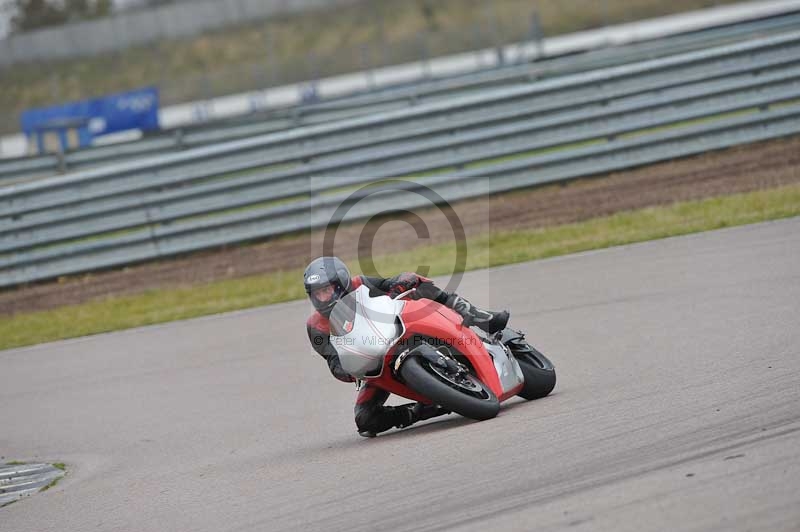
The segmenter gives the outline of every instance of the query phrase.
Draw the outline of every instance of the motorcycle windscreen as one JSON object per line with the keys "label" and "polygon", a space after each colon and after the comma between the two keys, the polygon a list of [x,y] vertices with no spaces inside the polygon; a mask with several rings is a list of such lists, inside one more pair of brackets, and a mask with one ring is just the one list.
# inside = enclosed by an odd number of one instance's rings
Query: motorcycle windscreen
{"label": "motorcycle windscreen", "polygon": [[342,368],[349,374],[355,377],[375,376],[381,373],[385,354],[404,333],[402,324],[399,319],[399,313],[403,306],[403,301],[395,301],[386,296],[370,297],[368,288],[362,286],[342,298],[334,307],[330,315],[331,343],[337,351]]}

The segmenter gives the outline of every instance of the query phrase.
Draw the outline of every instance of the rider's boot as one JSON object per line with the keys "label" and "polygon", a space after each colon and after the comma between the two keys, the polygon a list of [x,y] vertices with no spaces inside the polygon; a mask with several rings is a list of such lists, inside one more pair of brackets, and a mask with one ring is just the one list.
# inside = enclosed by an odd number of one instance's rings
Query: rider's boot
{"label": "rider's boot", "polygon": [[[450,411],[436,405],[427,405],[420,403],[411,403],[392,407],[386,407],[386,411],[391,411],[396,420],[394,426],[397,428],[404,428],[412,425],[416,422],[451,413]],[[361,437],[372,438],[376,436],[377,432],[370,430],[359,430],[358,433]]]}
{"label": "rider's boot", "polygon": [[445,306],[450,308],[463,317],[463,325],[468,326],[473,325],[489,333],[494,333],[505,329],[510,316],[507,310],[496,312],[484,310],[477,307],[465,299],[455,294],[450,294],[447,299]]}
{"label": "rider's boot", "polygon": [[420,403],[416,403],[412,408],[412,411],[416,417],[416,421],[421,421],[448,414],[451,412],[443,407],[436,405],[428,405]]}
{"label": "rider's boot", "polygon": [[397,407],[400,415],[400,420],[396,426],[398,428],[405,428],[419,421],[430,419],[436,417],[450,413],[450,411],[437,405],[428,405],[420,403],[412,403]]}

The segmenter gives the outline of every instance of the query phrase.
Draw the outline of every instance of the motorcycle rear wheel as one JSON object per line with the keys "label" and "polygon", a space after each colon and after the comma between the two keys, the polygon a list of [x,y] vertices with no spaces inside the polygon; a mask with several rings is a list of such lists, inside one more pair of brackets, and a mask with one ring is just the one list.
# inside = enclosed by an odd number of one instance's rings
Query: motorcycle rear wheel
{"label": "motorcycle rear wheel", "polygon": [[449,377],[441,368],[435,368],[432,362],[421,356],[409,356],[400,369],[400,375],[408,386],[434,403],[468,418],[479,420],[485,420],[495,417],[499,412],[500,404],[494,393],[482,382],[470,374],[465,377]]}

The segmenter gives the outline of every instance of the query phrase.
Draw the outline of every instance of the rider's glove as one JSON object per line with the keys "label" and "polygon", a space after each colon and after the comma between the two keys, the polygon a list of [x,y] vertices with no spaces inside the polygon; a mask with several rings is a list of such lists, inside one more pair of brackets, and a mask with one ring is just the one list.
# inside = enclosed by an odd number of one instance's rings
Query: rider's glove
{"label": "rider's glove", "polygon": [[393,298],[411,289],[417,288],[421,281],[420,277],[416,274],[407,272],[398,275],[392,279],[391,284],[387,293],[389,296]]}

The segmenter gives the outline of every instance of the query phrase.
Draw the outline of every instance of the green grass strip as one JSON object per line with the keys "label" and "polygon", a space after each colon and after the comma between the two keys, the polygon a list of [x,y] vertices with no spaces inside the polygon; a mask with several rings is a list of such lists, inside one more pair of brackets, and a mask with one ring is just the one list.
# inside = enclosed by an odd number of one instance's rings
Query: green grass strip
{"label": "green grass strip", "polygon": [[[540,229],[501,232],[477,237],[468,242],[468,270],[521,262],[571,253],[800,215],[800,184],[772,189],[619,213],[582,222]],[[301,269],[215,282],[201,286],[154,290],[133,296],[115,297],[47,311],[18,314],[0,319],[0,349],[4,349],[241,309],[304,298]],[[430,275],[446,275],[452,272],[456,247],[451,244],[422,247],[401,254],[378,257],[374,261],[378,270],[385,273],[416,269],[418,265],[430,265]]]}

